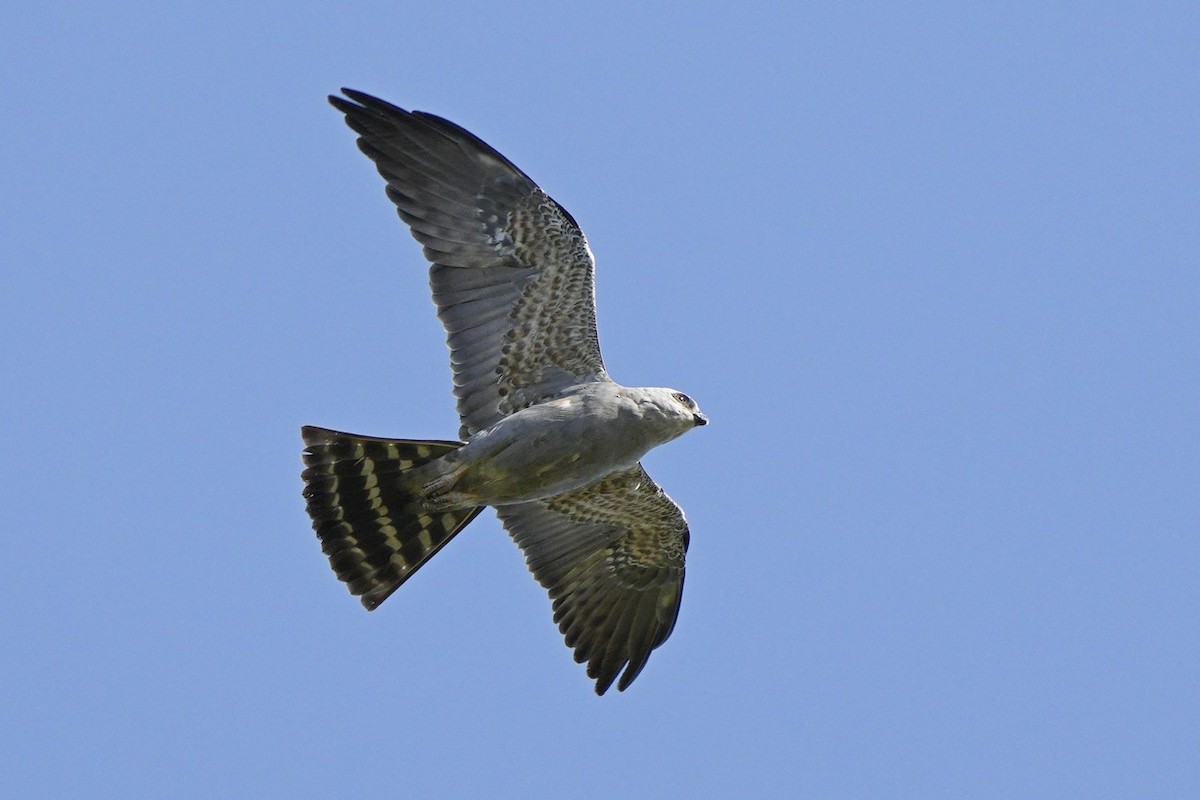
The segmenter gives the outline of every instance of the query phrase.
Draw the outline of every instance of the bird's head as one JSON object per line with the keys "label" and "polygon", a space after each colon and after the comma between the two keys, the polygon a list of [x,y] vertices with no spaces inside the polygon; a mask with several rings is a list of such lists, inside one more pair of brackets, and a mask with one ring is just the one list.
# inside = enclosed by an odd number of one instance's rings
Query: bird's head
{"label": "bird's head", "polygon": [[646,399],[671,430],[671,438],[681,435],[695,427],[706,425],[708,420],[693,399],[686,394],[677,390],[668,388],[655,388],[646,390]]}

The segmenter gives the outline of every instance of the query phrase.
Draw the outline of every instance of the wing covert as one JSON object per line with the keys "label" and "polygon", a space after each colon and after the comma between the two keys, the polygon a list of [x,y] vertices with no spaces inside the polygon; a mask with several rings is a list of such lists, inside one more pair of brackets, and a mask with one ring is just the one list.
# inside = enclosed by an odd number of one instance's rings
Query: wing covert
{"label": "wing covert", "polygon": [[573,384],[608,379],[600,353],[595,321],[594,260],[583,234],[572,217],[508,159],[466,130],[435,115],[405,110],[361,92],[343,89],[345,96],[328,98],[359,136],[358,146],[374,163],[387,184],[387,193],[431,263],[430,282],[439,317],[446,329],[463,438],[491,426],[497,419]]}

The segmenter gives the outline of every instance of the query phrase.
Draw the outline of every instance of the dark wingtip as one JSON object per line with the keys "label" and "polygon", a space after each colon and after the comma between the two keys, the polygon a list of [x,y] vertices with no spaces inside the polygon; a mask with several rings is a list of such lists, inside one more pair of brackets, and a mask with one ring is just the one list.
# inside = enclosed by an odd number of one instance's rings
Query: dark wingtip
{"label": "dark wingtip", "polygon": [[366,105],[373,102],[378,103],[384,102],[370,94],[357,90],[346,87],[341,87],[340,91],[347,97],[361,104]]}
{"label": "dark wingtip", "polygon": [[358,114],[368,110],[369,106],[367,100],[374,100],[372,96],[344,88],[340,90],[348,96],[328,95],[327,98],[330,104],[341,113],[348,115]]}
{"label": "dark wingtip", "polygon": [[618,684],[618,691],[623,692],[631,685],[635,678],[637,678],[645,664],[645,660],[640,664],[636,665],[636,670],[634,667],[635,665],[631,663],[625,669]]}
{"label": "dark wingtip", "polygon": [[597,678],[595,687],[596,695],[603,696],[612,685],[620,670],[619,666],[617,670],[613,671],[609,674],[605,674],[597,676],[592,676]]}
{"label": "dark wingtip", "polygon": [[[638,676],[645,664],[645,659],[639,664],[628,663],[624,664],[611,674],[602,676],[596,681],[595,691],[597,695],[603,696],[615,681],[618,692],[624,692]],[[620,679],[616,680],[619,673]]]}
{"label": "dark wingtip", "polygon": [[389,113],[410,114],[407,110],[388,102],[368,93],[342,86],[341,91],[345,98],[334,95],[329,95],[329,101],[340,110],[361,111],[365,110],[377,113]]}

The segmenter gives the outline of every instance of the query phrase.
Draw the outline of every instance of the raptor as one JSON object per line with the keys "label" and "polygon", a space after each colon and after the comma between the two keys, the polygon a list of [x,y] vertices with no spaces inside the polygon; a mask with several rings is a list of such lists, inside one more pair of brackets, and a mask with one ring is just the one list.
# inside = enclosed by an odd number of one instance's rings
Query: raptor
{"label": "raptor", "polygon": [[615,682],[622,692],[640,673],[652,652],[671,635],[679,610],[690,533],[682,511],[647,474],[639,462],[648,451],[708,422],[691,397],[673,389],[624,387],[608,377],[598,343],[594,295],[594,259],[585,237],[571,215],[509,160],[467,130],[432,114],[405,110],[357,90],[330,97],[386,183],[386,194],[425,251],[436,310],[446,331],[461,427],[458,441],[392,439],[357,435],[311,426],[302,427],[304,498],[321,546],[338,578],[373,611],[486,507],[492,506],[553,602],[554,620],[601,695]]}

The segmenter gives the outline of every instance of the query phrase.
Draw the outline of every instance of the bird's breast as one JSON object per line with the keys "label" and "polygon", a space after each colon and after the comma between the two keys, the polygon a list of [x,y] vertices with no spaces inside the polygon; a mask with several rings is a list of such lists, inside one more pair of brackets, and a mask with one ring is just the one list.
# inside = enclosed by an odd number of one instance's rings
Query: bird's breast
{"label": "bird's breast", "polygon": [[577,489],[599,480],[612,472],[632,467],[655,442],[648,440],[635,419],[611,404],[591,402],[587,399],[571,397],[557,399],[519,411],[474,437],[456,455],[468,467],[458,487],[478,497],[482,504],[501,505],[541,499]]}

